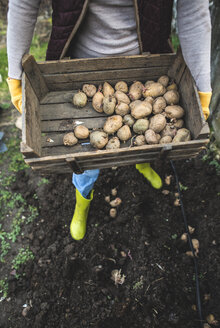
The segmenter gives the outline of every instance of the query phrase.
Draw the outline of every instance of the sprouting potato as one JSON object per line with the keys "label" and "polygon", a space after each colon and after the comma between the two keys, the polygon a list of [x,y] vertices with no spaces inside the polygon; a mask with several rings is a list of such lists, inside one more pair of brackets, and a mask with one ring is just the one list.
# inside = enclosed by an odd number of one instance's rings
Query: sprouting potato
{"label": "sprouting potato", "polygon": [[136,146],[141,146],[146,144],[145,136],[143,135],[140,135],[136,136],[134,143]]}
{"label": "sprouting potato", "polygon": [[128,96],[124,93],[120,91],[116,91],[115,94],[116,100],[117,98],[118,103],[122,102],[128,104],[130,104],[130,100]]}
{"label": "sprouting potato", "polygon": [[67,146],[73,146],[73,145],[77,144],[78,140],[75,136],[73,132],[71,132],[66,134],[65,134],[63,138],[63,144]]}
{"label": "sprouting potato", "polygon": [[106,149],[116,149],[120,148],[120,141],[118,137],[114,137],[112,138],[108,141],[108,142],[106,146]]}
{"label": "sprouting potato", "polygon": [[100,149],[104,148],[105,146],[108,142],[108,136],[105,132],[99,131],[93,131],[95,132],[91,132],[90,137],[90,144],[94,147]]}
{"label": "sprouting potato", "polygon": [[183,119],[177,119],[173,124],[174,127],[178,129],[182,128],[184,124],[184,123]]}
{"label": "sprouting potato", "polygon": [[153,113],[156,114],[162,113],[163,111],[166,107],[166,102],[164,98],[163,97],[159,97],[155,99],[153,103]]}
{"label": "sprouting potato", "polygon": [[83,107],[87,104],[87,97],[85,93],[81,91],[78,91],[75,95],[74,93],[73,100],[73,104],[78,107],[82,108]]}
{"label": "sprouting potato", "polygon": [[92,105],[95,110],[100,113],[103,112],[103,98],[104,98],[103,94],[99,91],[97,91],[93,97],[92,100]]}
{"label": "sprouting potato", "polygon": [[82,91],[88,96],[86,97],[90,97],[90,98],[94,96],[97,90],[95,85],[91,84],[84,84],[82,88]]}
{"label": "sprouting potato", "polygon": [[142,83],[138,81],[135,82],[130,86],[129,91],[129,96],[132,101],[139,100],[142,96],[142,91],[144,87]]}
{"label": "sprouting potato", "polygon": [[152,98],[158,97],[164,95],[165,91],[166,93],[166,89],[161,83],[156,82],[146,85],[143,91],[143,95],[145,98],[149,96],[154,97]]}
{"label": "sprouting potato", "polygon": [[152,117],[151,117],[150,121],[149,128],[150,129],[157,133],[159,133],[165,128],[166,124],[166,119],[163,115],[159,114],[157,114]]}
{"label": "sprouting potato", "polygon": [[133,131],[138,134],[142,134],[148,129],[149,125],[149,121],[146,119],[138,119],[133,126]]}
{"label": "sprouting potato", "polygon": [[104,132],[106,132],[108,134],[113,134],[118,131],[119,127],[120,129],[122,125],[122,117],[119,115],[112,115],[114,116],[110,116],[105,123],[103,128]]}
{"label": "sprouting potato", "polygon": [[89,134],[89,132],[88,128],[82,125],[77,126],[74,130],[74,133],[77,138],[80,139],[84,139],[88,138]]}
{"label": "sprouting potato", "polygon": [[166,75],[164,75],[160,77],[157,82],[161,83],[164,87],[167,87],[169,82],[169,77]]}
{"label": "sprouting potato", "polygon": [[104,82],[103,87],[103,93],[104,97],[113,96],[115,91],[114,90],[114,89],[108,82]]}
{"label": "sprouting potato", "polygon": [[116,98],[113,96],[108,96],[103,98],[103,111],[108,115],[112,115],[114,113],[116,104]]}
{"label": "sprouting potato", "polygon": [[179,103],[179,95],[178,91],[174,90],[170,90],[166,92],[163,96],[165,99],[168,105],[175,105]]}
{"label": "sprouting potato", "polygon": [[170,136],[172,138],[176,135],[177,131],[177,129],[173,127],[173,125],[168,123],[161,132],[161,137]]}
{"label": "sprouting potato", "polygon": [[153,130],[149,129],[150,130],[146,130],[145,135],[145,139],[148,144],[158,144],[158,139],[155,132]]}
{"label": "sprouting potato", "polygon": [[184,115],[184,110],[181,106],[177,105],[172,105],[174,106],[167,106],[165,109],[166,116],[171,119],[174,118],[179,119],[183,117]]}
{"label": "sprouting potato", "polygon": [[123,119],[123,123],[129,126],[130,127],[132,127],[134,125],[135,121],[135,119],[129,114],[128,114],[124,116]]}
{"label": "sprouting potato", "polygon": [[191,132],[187,129],[184,128],[177,130],[177,134],[176,135],[173,139],[173,143],[181,142],[185,142],[191,140],[190,133]]}
{"label": "sprouting potato", "polygon": [[128,91],[128,87],[127,83],[123,81],[120,81],[116,83],[115,88],[116,91],[120,91],[124,93],[127,93]]}
{"label": "sprouting potato", "polygon": [[130,109],[128,104],[121,102],[117,104],[115,109],[115,113],[119,115],[123,116],[129,113]]}
{"label": "sprouting potato", "polygon": [[131,138],[132,134],[131,133],[130,127],[127,125],[122,126],[117,132],[117,135],[120,140],[122,141],[126,141]]}
{"label": "sprouting potato", "polygon": [[173,142],[172,141],[172,137],[167,135],[168,136],[161,137],[160,141],[158,142],[161,144],[165,144]]}
{"label": "sprouting potato", "polygon": [[150,85],[151,84],[155,83],[156,82],[152,80],[148,80],[147,82],[146,80],[144,87],[145,85],[145,87]]}
{"label": "sprouting potato", "polygon": [[130,105],[131,111],[131,115],[136,119],[144,118],[145,117],[151,114],[152,110],[152,106],[149,102],[145,101],[140,101],[140,103],[138,100],[134,102],[138,102],[138,103],[132,105],[132,104]]}

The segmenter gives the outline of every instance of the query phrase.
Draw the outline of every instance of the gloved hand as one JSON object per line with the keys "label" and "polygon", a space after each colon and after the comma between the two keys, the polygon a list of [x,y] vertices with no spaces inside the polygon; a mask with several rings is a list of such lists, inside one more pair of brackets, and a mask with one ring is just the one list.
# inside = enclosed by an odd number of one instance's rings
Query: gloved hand
{"label": "gloved hand", "polygon": [[7,81],[8,84],[11,97],[11,100],[13,104],[20,113],[22,113],[22,95],[21,80],[14,79],[8,78]]}
{"label": "gloved hand", "polygon": [[205,119],[206,121],[208,118],[210,113],[209,109],[210,99],[211,101],[212,92],[201,92],[199,91],[198,93],[199,95],[202,108]]}

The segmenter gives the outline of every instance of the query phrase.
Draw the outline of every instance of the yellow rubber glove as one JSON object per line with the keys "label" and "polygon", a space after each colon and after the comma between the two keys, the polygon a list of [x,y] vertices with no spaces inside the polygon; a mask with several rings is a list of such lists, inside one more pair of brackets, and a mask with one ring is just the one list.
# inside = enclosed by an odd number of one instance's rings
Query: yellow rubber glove
{"label": "yellow rubber glove", "polygon": [[13,104],[20,113],[22,113],[22,95],[21,80],[14,79],[8,78],[7,81],[8,84],[11,97],[11,100]]}
{"label": "yellow rubber glove", "polygon": [[206,121],[208,118],[210,113],[209,109],[210,99],[211,101],[212,92],[201,92],[199,91],[198,93],[199,95],[202,108],[205,119]]}

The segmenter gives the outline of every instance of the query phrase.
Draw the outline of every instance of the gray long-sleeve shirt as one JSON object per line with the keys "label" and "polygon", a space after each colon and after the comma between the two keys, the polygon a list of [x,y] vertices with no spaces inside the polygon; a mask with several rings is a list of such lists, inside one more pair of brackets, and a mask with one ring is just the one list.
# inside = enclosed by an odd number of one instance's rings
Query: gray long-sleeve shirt
{"label": "gray long-sleeve shirt", "polygon": [[[139,50],[133,2],[132,0],[125,1],[123,0],[90,0],[89,6],[84,23],[79,31],[73,53],[74,57],[97,57],[118,54],[138,54]],[[198,90],[206,92],[211,91],[210,74],[211,22],[210,24],[209,4],[209,0],[178,0],[177,5],[177,19],[180,42],[185,60],[195,80]],[[10,78],[21,79],[22,70],[21,65],[22,56],[29,51],[30,46],[36,21],[41,0],[9,0],[7,43],[9,73],[8,74]]]}

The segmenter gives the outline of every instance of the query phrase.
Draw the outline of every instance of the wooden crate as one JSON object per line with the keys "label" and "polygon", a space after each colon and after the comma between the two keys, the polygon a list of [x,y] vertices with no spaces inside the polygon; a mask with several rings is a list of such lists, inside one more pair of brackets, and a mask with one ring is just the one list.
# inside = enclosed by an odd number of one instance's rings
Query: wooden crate
{"label": "wooden crate", "polygon": [[[46,173],[82,172],[87,169],[106,168],[153,161],[164,158],[173,159],[183,159],[197,156],[208,142],[209,128],[204,119],[196,87],[189,70],[184,62],[181,52],[177,54],[170,54],[110,57],[106,58],[65,60],[37,63],[31,55],[24,55],[23,64],[24,71],[22,84],[23,90],[23,123],[21,149],[26,163],[36,170]],[[97,85],[105,81],[114,85],[117,81],[123,80],[130,84],[135,80],[145,81],[155,79],[167,73],[179,86],[179,91],[181,96],[180,103],[186,111],[185,120],[186,126],[191,132],[193,140],[181,143],[162,145],[147,145],[136,147],[131,147],[131,141],[124,144],[117,150],[96,150],[89,144],[89,140],[83,141],[76,145],[71,147],[64,146],[62,141],[65,133],[73,130],[78,121],[83,122],[89,129],[102,127],[107,116],[92,109],[91,101],[82,109],[74,108],[71,102],[74,93],[82,87],[83,83],[93,83]]]}

